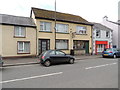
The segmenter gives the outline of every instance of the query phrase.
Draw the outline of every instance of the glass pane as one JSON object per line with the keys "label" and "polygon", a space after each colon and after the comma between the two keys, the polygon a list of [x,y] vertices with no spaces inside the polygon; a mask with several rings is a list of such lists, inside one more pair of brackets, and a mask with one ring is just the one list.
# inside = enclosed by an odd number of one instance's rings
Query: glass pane
{"label": "glass pane", "polygon": [[24,51],[25,53],[29,53],[30,51],[30,43],[29,42],[25,42],[24,45]]}
{"label": "glass pane", "polygon": [[23,42],[18,42],[18,52],[21,52],[19,53],[23,52]]}
{"label": "glass pane", "polygon": [[56,48],[59,49],[68,49],[68,44],[67,40],[56,40]]}
{"label": "glass pane", "polygon": [[19,36],[19,27],[15,26],[15,36]]}

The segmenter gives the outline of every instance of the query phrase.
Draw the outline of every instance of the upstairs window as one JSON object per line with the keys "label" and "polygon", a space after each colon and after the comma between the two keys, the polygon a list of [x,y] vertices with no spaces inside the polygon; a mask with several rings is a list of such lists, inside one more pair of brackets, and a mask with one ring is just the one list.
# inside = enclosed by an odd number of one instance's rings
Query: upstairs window
{"label": "upstairs window", "polygon": [[51,23],[49,22],[40,22],[40,31],[50,32],[51,30]]}
{"label": "upstairs window", "polygon": [[87,34],[87,27],[83,26],[77,26],[76,34]]}
{"label": "upstairs window", "polygon": [[25,37],[25,27],[15,26],[14,30],[15,28],[14,32],[14,36],[17,37]]}
{"label": "upstairs window", "polygon": [[66,24],[56,24],[56,32],[67,33],[68,33],[68,25]]}
{"label": "upstairs window", "polygon": [[106,31],[106,37],[109,38],[110,36],[110,31]]}
{"label": "upstairs window", "polygon": [[100,30],[96,30],[96,37],[99,38],[100,38]]}

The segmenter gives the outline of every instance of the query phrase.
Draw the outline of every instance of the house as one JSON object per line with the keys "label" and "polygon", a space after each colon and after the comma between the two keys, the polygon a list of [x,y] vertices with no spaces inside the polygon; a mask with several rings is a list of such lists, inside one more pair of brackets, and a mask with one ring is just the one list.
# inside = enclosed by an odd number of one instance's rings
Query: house
{"label": "house", "polygon": [[[58,12],[47,10],[36,8],[33,7],[31,10],[31,14],[30,17],[33,18],[34,21],[37,27],[37,54],[41,54],[43,51],[51,49],[55,49],[55,48],[63,51],[67,53],[68,54],[70,54],[71,50],[73,50],[74,48],[75,54],[87,54],[92,53],[92,28],[93,24],[82,18],[82,17],[70,14]],[[56,29],[56,33],[55,31]]]}
{"label": "house", "polygon": [[118,27],[120,24],[120,23],[116,22],[115,22],[108,20],[108,17],[106,16],[104,17],[103,18],[102,24],[108,27],[113,30],[113,48],[119,48],[118,45]]}
{"label": "house", "polygon": [[93,32],[93,54],[101,54],[104,49],[107,48],[112,48],[112,44],[113,40],[112,42],[113,37],[112,39],[113,35],[113,30],[99,23],[94,23]]}
{"label": "house", "polygon": [[36,27],[32,18],[26,17],[14,16],[10,15],[0,14],[0,16],[2,20],[0,20],[0,38],[1,36],[0,41],[0,55],[2,55],[2,57],[16,57],[31,56],[35,56],[36,54]]}

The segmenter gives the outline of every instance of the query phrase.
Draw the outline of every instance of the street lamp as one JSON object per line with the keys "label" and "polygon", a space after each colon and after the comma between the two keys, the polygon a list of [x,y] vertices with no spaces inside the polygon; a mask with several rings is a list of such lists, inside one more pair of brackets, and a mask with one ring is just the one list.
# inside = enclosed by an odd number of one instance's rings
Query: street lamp
{"label": "street lamp", "polygon": [[55,19],[55,28],[54,26],[55,33],[54,31],[55,35],[55,51],[56,49],[56,28],[57,30],[56,25],[56,0],[55,1],[55,14],[54,19],[55,17],[54,21]]}

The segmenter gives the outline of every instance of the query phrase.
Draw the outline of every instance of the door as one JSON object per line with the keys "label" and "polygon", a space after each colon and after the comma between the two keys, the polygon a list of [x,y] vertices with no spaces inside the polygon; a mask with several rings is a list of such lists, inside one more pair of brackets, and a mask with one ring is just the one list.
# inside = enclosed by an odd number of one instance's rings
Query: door
{"label": "door", "polygon": [[89,54],[89,44],[88,40],[85,44],[85,53],[88,54]]}
{"label": "door", "polygon": [[40,54],[45,51],[50,49],[50,40],[48,39],[39,39],[38,44],[39,44],[38,47],[39,54]]}

